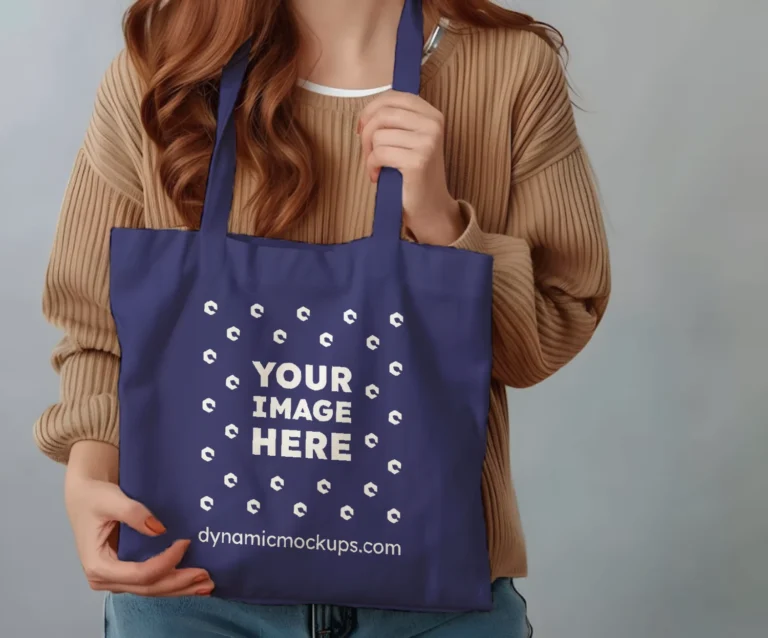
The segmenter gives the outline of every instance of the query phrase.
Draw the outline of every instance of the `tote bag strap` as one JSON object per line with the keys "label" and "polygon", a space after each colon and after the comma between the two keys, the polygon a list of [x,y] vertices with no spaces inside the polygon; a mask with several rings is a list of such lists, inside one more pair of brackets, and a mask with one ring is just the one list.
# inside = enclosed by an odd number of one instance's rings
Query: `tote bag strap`
{"label": "tote bag strap", "polygon": [[210,165],[201,223],[201,233],[223,240],[227,234],[229,217],[233,199],[237,153],[236,146],[236,133],[234,113],[249,61],[249,54],[252,44],[249,38],[235,53],[223,70],[220,84],[218,105],[216,139]]}
{"label": "tote bag strap", "polygon": [[[418,95],[420,90],[421,72],[421,64],[423,52],[423,17],[421,0],[406,0],[398,29],[393,82],[393,89]],[[402,221],[402,201],[403,179],[402,174],[394,168],[384,167],[380,174],[378,182],[373,230],[373,239],[377,244],[395,247],[400,240]]]}
{"label": "tote bag strap", "polygon": [[[252,44],[250,39],[238,49],[222,72],[217,119],[216,141],[210,165],[201,226],[201,233],[206,236],[206,241],[221,242],[226,238],[233,197],[237,153],[234,113],[247,68]],[[393,85],[394,90],[418,94],[420,89],[421,62],[423,49],[423,17],[421,0],[406,0],[398,28]],[[375,243],[393,248],[399,241],[402,222],[402,195],[403,181],[401,173],[396,169],[384,167],[380,174],[377,191],[373,233]]]}

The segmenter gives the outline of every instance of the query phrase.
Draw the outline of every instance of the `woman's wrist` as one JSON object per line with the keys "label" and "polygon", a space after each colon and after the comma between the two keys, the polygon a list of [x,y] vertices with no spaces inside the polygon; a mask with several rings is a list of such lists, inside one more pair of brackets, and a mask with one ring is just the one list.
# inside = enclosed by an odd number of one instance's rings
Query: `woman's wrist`
{"label": "woman's wrist", "polygon": [[92,440],[81,440],[72,445],[67,466],[67,475],[71,477],[91,479],[117,483],[118,479],[119,457],[118,449],[111,444]]}
{"label": "woman's wrist", "polygon": [[409,228],[419,243],[442,246],[448,246],[455,242],[463,233],[466,228],[466,221],[463,216],[459,202],[455,199],[451,199],[433,212],[422,211],[408,223]]}

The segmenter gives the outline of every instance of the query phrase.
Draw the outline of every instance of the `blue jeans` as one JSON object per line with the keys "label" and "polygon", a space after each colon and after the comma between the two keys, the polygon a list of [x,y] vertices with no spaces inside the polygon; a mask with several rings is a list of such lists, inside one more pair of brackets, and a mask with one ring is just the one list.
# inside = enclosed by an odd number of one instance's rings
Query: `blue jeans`
{"label": "blue jeans", "polygon": [[493,608],[491,612],[443,613],[401,612],[316,605],[298,606],[257,606],[223,600],[215,597],[146,598],[125,594],[108,594],[105,606],[105,638],[397,638],[531,638],[532,630],[526,614],[526,602],[516,589],[511,579],[503,578],[493,583]]}

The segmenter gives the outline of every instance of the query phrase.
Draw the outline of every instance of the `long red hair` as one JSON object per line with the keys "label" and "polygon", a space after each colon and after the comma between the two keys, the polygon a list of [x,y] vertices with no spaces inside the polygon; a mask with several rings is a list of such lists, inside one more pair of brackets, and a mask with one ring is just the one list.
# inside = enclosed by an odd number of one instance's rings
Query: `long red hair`
{"label": "long red hair", "polygon": [[[257,196],[248,205],[256,236],[278,236],[314,207],[318,182],[312,161],[312,144],[293,116],[298,72],[299,28],[286,0],[237,0],[215,1],[183,0],[136,0],[124,17],[124,33],[129,54],[146,87],[141,107],[142,123],[159,150],[159,169],[162,186],[190,227],[199,225],[216,125],[217,82],[222,68],[245,39],[253,38],[252,61],[244,88],[238,124],[238,147],[241,157],[257,175],[262,186]],[[442,15],[455,25],[526,30],[536,33],[558,51],[564,48],[559,31],[526,15],[504,9],[487,0],[424,0],[425,13],[433,20]]]}

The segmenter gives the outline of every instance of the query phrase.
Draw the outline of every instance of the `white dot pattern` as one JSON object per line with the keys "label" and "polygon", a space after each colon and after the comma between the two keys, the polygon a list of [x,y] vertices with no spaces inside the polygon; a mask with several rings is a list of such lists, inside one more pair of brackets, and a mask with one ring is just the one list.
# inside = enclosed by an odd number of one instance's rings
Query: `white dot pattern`
{"label": "white dot pattern", "polygon": [[[288,506],[295,517],[302,518],[310,515],[310,506],[300,501]],[[310,326],[312,314],[310,307],[303,306],[296,309],[295,316],[303,325]],[[270,491],[276,495],[283,491],[287,484],[282,476],[276,475],[269,480]],[[374,353],[382,345],[379,335],[369,334],[361,345]],[[250,498],[245,503],[245,509],[253,516],[263,511],[264,506],[261,500]],[[379,499],[379,486],[373,482],[369,482],[362,487],[363,494],[370,500]],[[243,334],[241,327],[229,325],[226,329],[226,339],[232,343],[238,342]],[[327,479],[321,479],[315,484],[316,495],[325,496],[332,491],[332,483]],[[396,360],[384,365],[392,377],[400,377],[404,372],[404,365]],[[322,348],[331,348],[334,343],[334,335],[329,332],[324,332],[315,337]],[[268,310],[260,303],[253,303],[249,310],[251,318],[258,319],[264,318]],[[219,352],[211,347],[203,352],[202,361],[207,365],[213,365],[219,358]],[[285,344],[289,337],[288,332],[280,327],[272,333],[271,338],[274,343],[280,345]],[[352,327],[359,319],[358,312],[351,308],[342,313],[342,321]],[[378,385],[372,383],[365,386],[365,396],[372,400],[379,399],[382,391]],[[220,311],[219,304],[214,300],[208,300],[202,308],[207,316],[214,317]],[[229,489],[234,491],[240,481],[235,473],[229,472],[224,475],[223,483]],[[367,449],[375,449],[380,444],[380,434],[370,433],[363,438]],[[231,374],[225,378],[225,386],[231,391],[240,389],[241,380],[237,375]],[[405,319],[400,312],[393,312],[388,317],[389,324],[396,329],[404,325]],[[216,458],[215,449],[206,446],[199,455],[205,463],[214,463]],[[339,511],[339,516],[347,522],[357,515],[352,505],[344,505]],[[206,396],[202,401],[202,409],[210,415],[217,408],[216,399]],[[400,460],[392,459],[387,464],[388,474],[397,476],[403,469]],[[228,424],[224,429],[225,438],[235,440],[240,433],[236,424]],[[390,508],[386,516],[388,523],[397,524],[402,519],[399,509]],[[389,424],[400,425],[403,419],[402,413],[394,408],[388,415]],[[206,494],[200,500],[200,507],[205,511],[211,511],[214,506],[214,499]],[[279,500],[266,505],[281,507]]]}

